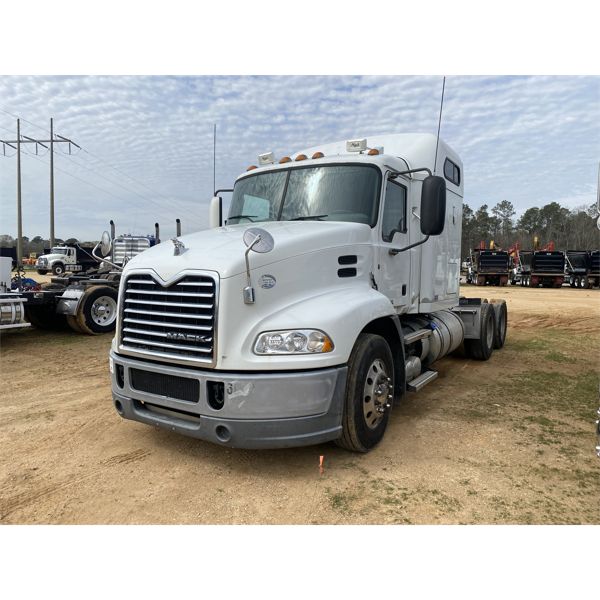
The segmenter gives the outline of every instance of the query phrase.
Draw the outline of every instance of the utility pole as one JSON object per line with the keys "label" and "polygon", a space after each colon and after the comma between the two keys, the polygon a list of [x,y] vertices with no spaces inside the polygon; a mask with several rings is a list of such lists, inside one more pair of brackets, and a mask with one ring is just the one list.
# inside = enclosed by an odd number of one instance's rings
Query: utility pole
{"label": "utility pole", "polygon": [[69,155],[71,152],[71,144],[81,149],[79,145],[69,139],[54,133],[53,128],[53,120],[51,117],[50,122],[50,139],[35,139],[21,134],[20,129],[20,119],[17,119],[17,140],[0,140],[3,145],[3,154],[6,155],[6,145],[17,150],[17,227],[18,231],[17,236],[17,264],[19,269],[22,265],[22,216],[21,193],[21,144],[31,143],[36,144],[36,154],[39,145],[47,149],[46,143],[50,144],[50,236],[51,246],[55,244],[54,231],[54,170],[53,147],[55,143],[69,143]]}
{"label": "utility pole", "polygon": [[54,143],[53,124],[53,118],[50,118],[50,248],[54,247],[55,243],[54,213],[54,170],[53,147]]}
{"label": "utility pole", "polygon": [[17,119],[17,142],[16,140],[17,148],[17,269],[19,273],[22,266],[22,214],[21,191],[21,146],[20,123],[20,119]]}

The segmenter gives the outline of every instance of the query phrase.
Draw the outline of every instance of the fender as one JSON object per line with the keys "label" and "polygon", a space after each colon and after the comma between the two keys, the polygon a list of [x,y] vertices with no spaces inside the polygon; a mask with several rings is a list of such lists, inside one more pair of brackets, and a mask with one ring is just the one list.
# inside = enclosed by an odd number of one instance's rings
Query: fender
{"label": "fender", "polygon": [[[240,345],[244,349],[236,361],[239,369],[241,359],[245,364],[243,368],[267,370],[306,369],[321,368],[346,364],[358,335],[372,322],[384,317],[393,317],[399,330],[399,322],[394,309],[387,297],[367,285],[355,286],[326,291],[311,298],[304,298],[280,308],[253,325]],[[266,331],[309,328],[322,330],[330,336],[334,344],[334,350],[327,354],[260,356],[253,353],[253,346],[258,335]],[[228,369],[227,356],[222,356],[219,368]]]}

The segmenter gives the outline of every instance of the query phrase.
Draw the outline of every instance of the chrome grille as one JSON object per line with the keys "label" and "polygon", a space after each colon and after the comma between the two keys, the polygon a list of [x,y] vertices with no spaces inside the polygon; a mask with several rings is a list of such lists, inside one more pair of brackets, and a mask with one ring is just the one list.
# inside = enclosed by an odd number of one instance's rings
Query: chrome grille
{"label": "chrome grille", "polygon": [[215,281],[212,277],[204,275],[187,275],[168,286],[163,286],[147,273],[130,275],[124,284],[121,308],[121,321],[120,338],[121,348],[127,352],[160,358],[180,359],[213,364],[217,288]]}

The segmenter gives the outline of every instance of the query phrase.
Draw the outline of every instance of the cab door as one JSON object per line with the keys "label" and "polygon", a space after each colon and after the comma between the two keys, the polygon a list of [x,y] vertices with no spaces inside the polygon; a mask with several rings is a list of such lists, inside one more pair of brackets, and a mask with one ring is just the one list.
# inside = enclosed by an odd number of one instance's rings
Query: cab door
{"label": "cab door", "polygon": [[410,305],[411,254],[409,250],[392,256],[388,251],[393,248],[402,248],[410,244],[409,237],[408,208],[409,203],[407,181],[395,179],[388,179],[385,188],[383,203],[383,208],[380,212],[379,241],[379,258],[377,269],[376,281],[379,291],[388,297],[393,305],[399,313],[407,311]]}

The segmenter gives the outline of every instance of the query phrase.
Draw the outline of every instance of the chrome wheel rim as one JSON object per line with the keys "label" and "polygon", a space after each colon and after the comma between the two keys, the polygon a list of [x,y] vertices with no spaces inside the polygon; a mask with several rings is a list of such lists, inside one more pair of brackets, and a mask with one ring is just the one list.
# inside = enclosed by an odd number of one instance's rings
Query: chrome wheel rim
{"label": "chrome wheel rim", "polygon": [[117,303],[111,296],[101,296],[95,300],[91,308],[91,317],[94,323],[98,325],[105,326],[111,325],[116,320],[117,308]]}
{"label": "chrome wheel rim", "polygon": [[366,375],[363,391],[363,412],[366,425],[370,429],[375,429],[384,417],[386,411],[390,406],[392,398],[392,382],[387,372],[386,365],[381,359],[377,358],[371,364]]}

